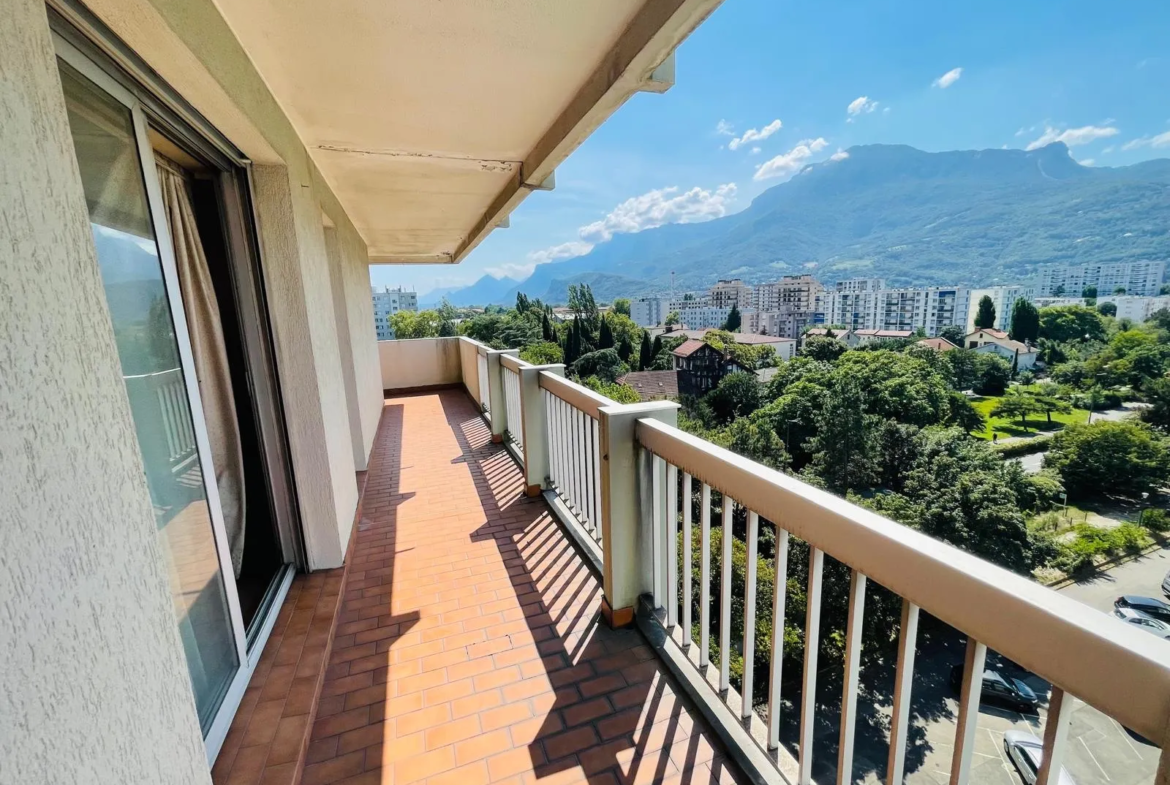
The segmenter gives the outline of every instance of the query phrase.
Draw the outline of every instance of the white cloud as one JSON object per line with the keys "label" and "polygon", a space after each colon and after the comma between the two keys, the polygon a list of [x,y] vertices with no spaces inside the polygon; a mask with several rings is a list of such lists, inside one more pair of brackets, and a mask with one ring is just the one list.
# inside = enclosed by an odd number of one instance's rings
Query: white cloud
{"label": "white cloud", "polygon": [[855,117],[863,113],[871,113],[878,107],[879,102],[870,100],[867,96],[861,96],[848,104],[847,108],[847,112],[850,116],[847,122],[852,122]]}
{"label": "white cloud", "polygon": [[1070,147],[1087,144],[1098,139],[1111,137],[1119,133],[1118,128],[1088,125],[1078,128],[1059,130],[1047,125],[1045,132],[1038,138],[1027,145],[1025,149],[1029,151],[1037,149],[1056,142],[1062,142]]}
{"label": "white cloud", "polygon": [[1102,149],[1102,154],[1107,154],[1112,153],[1115,149],[1114,145],[1110,145]]}
{"label": "white cloud", "polygon": [[715,219],[726,215],[738,189],[734,183],[725,183],[712,191],[698,187],[679,194],[677,186],[654,190],[621,203],[603,219],[578,228],[578,239],[528,253],[526,263],[509,263],[486,269],[489,274],[498,277],[524,278],[538,265],[584,255],[591,251],[595,245],[610,240],[615,234],[634,233],[671,223],[692,223]]}
{"label": "white cloud", "polygon": [[830,156],[830,160],[835,161],[845,160],[845,159],[849,158],[849,153],[846,151],[839,148],[835,153]]}
{"label": "white cloud", "polygon": [[1087,158],[1079,161],[1078,163],[1083,166],[1090,167],[1095,165],[1095,159],[1091,158]]}
{"label": "white cloud", "polygon": [[754,147],[750,150],[750,154],[754,155],[758,154],[762,151],[762,147],[757,146],[755,147]]}
{"label": "white cloud", "polygon": [[942,89],[946,89],[961,78],[963,69],[960,66],[947,72],[935,80],[931,85]]}
{"label": "white cloud", "polygon": [[722,118],[717,124],[716,129],[716,134],[727,136],[735,136],[732,125]]}
{"label": "white cloud", "polygon": [[810,139],[803,140],[786,153],[779,155],[760,165],[753,176],[753,180],[762,180],[776,178],[789,178],[801,170],[813,155],[826,147],[828,143],[822,136],[814,140]]}
{"label": "white cloud", "polygon": [[735,150],[742,146],[752,142],[756,142],[765,140],[782,128],[782,123],[779,119],[775,119],[769,124],[758,130],[753,128],[748,130],[740,137],[732,139],[728,144],[729,149]]}
{"label": "white cloud", "polygon": [[1170,132],[1163,133],[1150,137],[1141,137],[1130,141],[1124,144],[1121,149],[1127,151],[1144,147],[1163,147],[1170,146]]}
{"label": "white cloud", "polygon": [[634,233],[671,223],[694,223],[721,217],[727,214],[729,204],[734,198],[737,188],[733,182],[718,186],[714,191],[696,187],[679,194],[677,186],[654,190],[640,196],[631,198],[620,204],[603,219],[580,228],[578,233],[582,241],[594,244],[607,241],[615,234]]}

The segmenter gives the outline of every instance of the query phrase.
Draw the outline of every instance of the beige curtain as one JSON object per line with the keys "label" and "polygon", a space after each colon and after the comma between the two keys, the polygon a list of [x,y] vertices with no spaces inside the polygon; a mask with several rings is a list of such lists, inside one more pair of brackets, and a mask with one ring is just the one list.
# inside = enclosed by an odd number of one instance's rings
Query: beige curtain
{"label": "beige curtain", "polygon": [[161,156],[155,155],[168,226],[173,243],[180,285],[193,352],[202,406],[205,417],[217,485],[235,577],[239,578],[244,548],[244,524],[245,502],[241,445],[231,380],[217,300],[195,221],[187,179],[179,167]]}

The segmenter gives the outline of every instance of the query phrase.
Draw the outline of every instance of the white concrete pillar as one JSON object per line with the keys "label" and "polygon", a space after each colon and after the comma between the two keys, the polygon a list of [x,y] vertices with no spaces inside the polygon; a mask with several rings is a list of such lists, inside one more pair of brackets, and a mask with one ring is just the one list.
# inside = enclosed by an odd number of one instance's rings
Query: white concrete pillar
{"label": "white concrete pillar", "polygon": [[636,421],[645,418],[654,419],[673,426],[677,424],[678,404],[666,400],[643,403],[602,407],[599,411],[601,447],[601,512],[603,551],[603,614],[610,627],[623,627],[632,623],[638,596],[652,588],[650,553],[652,515],[643,512],[643,500],[649,500],[651,495],[649,461],[643,461],[635,435]]}
{"label": "white concrete pillar", "polygon": [[524,449],[524,465],[526,494],[531,497],[539,496],[545,488],[550,487],[549,447],[544,397],[540,384],[540,374],[545,371],[563,377],[565,364],[551,364],[539,366],[522,367],[520,371],[520,387],[522,419],[522,441]]}

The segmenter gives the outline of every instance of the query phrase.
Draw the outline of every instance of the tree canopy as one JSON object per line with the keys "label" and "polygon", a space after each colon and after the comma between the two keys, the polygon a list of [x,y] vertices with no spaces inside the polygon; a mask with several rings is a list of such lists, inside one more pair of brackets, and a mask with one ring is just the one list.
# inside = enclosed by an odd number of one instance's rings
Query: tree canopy
{"label": "tree canopy", "polygon": [[977,307],[977,313],[974,322],[976,328],[986,329],[994,327],[996,319],[996,311],[994,303],[989,296],[984,295],[980,300]]}

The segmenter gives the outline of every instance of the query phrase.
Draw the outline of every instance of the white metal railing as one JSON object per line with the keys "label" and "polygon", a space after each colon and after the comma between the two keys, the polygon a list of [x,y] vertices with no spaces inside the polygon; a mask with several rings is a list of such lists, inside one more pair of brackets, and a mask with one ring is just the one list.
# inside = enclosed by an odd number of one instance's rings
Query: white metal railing
{"label": "white metal railing", "polygon": [[529,364],[515,358],[505,356],[501,361],[501,370],[506,413],[506,435],[516,446],[522,457],[524,448],[523,438],[521,389],[519,369]]}
{"label": "white metal railing", "polygon": [[[851,569],[836,782],[851,783],[866,582],[871,579],[901,597],[903,605],[890,733],[888,783],[902,785],[919,610],[924,610],[968,636],[950,782],[965,785],[971,770],[985,654],[991,648],[1052,683],[1038,785],[1058,784],[1074,695],[1148,739],[1163,741],[1170,717],[1170,660],[1165,643],[1023,577],[653,419],[639,419],[635,439],[647,455],[650,472],[640,492],[650,494],[653,604],[673,647],[703,678],[708,700],[733,713],[757,749],[744,751],[766,765],[791,771],[802,785],[811,781],[824,559],[826,553]],[[789,535],[808,543],[809,566],[797,760],[793,761],[780,746],[781,673]],[[761,521],[775,529],[776,561],[768,673],[754,673],[757,551]],[[722,494],[721,582],[717,621],[719,673],[709,667],[712,491]],[[743,597],[732,597],[732,520],[737,504],[746,510],[746,579]],[[740,693],[731,688],[729,666],[733,649],[730,609],[741,600],[744,608],[743,669]],[[692,634],[691,539],[699,526],[700,614],[697,643]],[[770,685],[761,717],[752,708],[753,685],[758,676]],[[693,520],[692,493],[699,493],[699,520]],[[1159,776],[1166,782],[1167,756],[1163,755]],[[680,523],[683,575],[678,574]]]}
{"label": "white metal railing", "polygon": [[601,518],[601,496],[599,408],[615,404],[612,400],[585,387],[548,372],[541,372],[540,383],[546,417],[546,431],[549,449],[550,481],[560,499],[572,512],[584,530],[599,546],[603,546]]}

